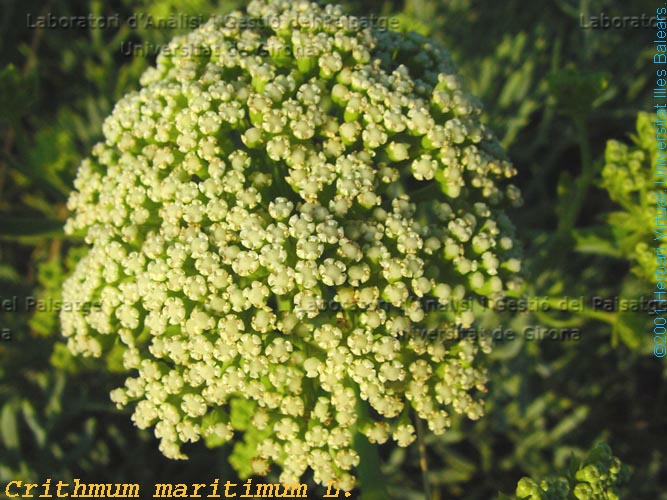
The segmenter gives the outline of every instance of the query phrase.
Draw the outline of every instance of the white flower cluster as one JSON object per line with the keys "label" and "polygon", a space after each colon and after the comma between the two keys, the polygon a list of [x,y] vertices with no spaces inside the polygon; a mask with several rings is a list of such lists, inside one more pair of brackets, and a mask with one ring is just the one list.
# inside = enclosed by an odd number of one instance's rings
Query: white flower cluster
{"label": "white flower cluster", "polygon": [[[105,139],[81,165],[69,205],[73,213],[66,231],[83,234],[91,248],[63,289],[64,301],[101,303],[89,312],[62,311],[62,326],[72,352],[101,357],[112,345],[124,345],[124,366],[135,373],[111,398],[120,406],[135,402],[134,422],[143,429],[153,425],[164,455],[182,459],[181,444],[206,438],[222,444],[239,431],[229,410],[236,400],[250,403],[255,415],[245,434],[262,433],[252,462],[254,473],[266,473],[273,462],[281,465],[283,482],[293,483],[310,467],[319,483],[335,479],[342,488],[352,489],[359,457],[353,446],[354,433],[361,432],[374,444],[392,439],[406,447],[415,439],[414,416],[425,420],[433,433],[445,432],[453,412],[477,419],[483,412],[475,393],[484,390],[485,373],[474,364],[478,350],[490,347],[470,338],[434,343],[416,334],[431,326],[470,327],[473,312],[450,306],[471,296],[498,297],[515,285],[519,265],[511,227],[501,207],[520,201],[517,188],[500,183],[515,174],[489,131],[479,121],[479,106],[463,91],[446,52],[420,35],[341,28],[341,8],[288,0],[254,1],[236,17],[267,21],[216,26],[215,19],[184,38],[177,38],[142,79],[142,89],[123,98],[103,125]],[[443,307],[426,308],[429,299]]]}

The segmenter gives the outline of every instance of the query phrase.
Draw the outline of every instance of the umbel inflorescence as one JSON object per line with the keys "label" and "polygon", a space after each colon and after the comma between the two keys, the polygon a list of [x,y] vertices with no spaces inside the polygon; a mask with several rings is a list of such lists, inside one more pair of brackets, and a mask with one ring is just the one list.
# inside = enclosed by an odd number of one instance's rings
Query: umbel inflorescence
{"label": "umbel inflorescence", "polygon": [[422,36],[363,28],[338,7],[286,0],[252,1],[245,12],[211,21],[185,37],[175,38],[141,79],[142,90],[125,95],[102,126],[105,138],[82,164],[68,205],[73,213],[65,230],[83,234],[91,249],[64,287],[64,301],[101,304],[99,308],[61,313],[63,331],[73,352],[98,357],[122,345],[124,367],[133,374],[111,397],[120,407],[135,402],[133,420],[141,429],[153,426],[165,456],[184,459],[181,444],[205,439],[213,447],[243,435],[254,473],[265,474],[273,463],[282,466],[282,481],[294,482],[310,467],[317,481],[337,480],[341,488],[352,489],[359,457],[352,444],[357,431],[376,444],[392,439],[406,447],[416,438],[412,418],[424,419],[433,433],[445,432],[453,412],[477,419],[483,411],[476,394],[485,388],[485,373],[474,364],[478,351],[490,348],[484,339],[466,338],[433,342],[419,334],[429,329],[470,327],[474,313],[456,304],[471,297],[499,297],[515,285],[519,265],[511,227],[501,208],[519,200],[518,190],[501,182],[515,173],[489,130],[479,122],[480,106],[464,92],[446,51]]}

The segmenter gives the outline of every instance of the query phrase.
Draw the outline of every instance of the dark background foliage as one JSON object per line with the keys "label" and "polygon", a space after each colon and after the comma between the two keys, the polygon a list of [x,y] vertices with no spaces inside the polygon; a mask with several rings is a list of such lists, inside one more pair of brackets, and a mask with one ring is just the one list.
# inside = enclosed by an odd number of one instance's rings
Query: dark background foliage
{"label": "dark background foliage", "polygon": [[[128,412],[116,410],[107,396],[123,379],[117,358],[98,363],[70,357],[60,336],[57,311],[48,302],[58,300],[61,283],[81,253],[80,242],[65,238],[60,228],[68,213],[65,204],[79,163],[101,137],[101,124],[121,95],[138,86],[138,77],[156,56],[124,56],[121,43],[161,45],[190,28],[140,27],[31,29],[28,16],[119,16],[121,21],[136,13],[150,14],[157,20],[173,14],[204,18],[242,6],[242,0],[214,3],[208,0],[112,0],[1,0],[0,15],[0,301],[9,299],[0,312],[0,461],[0,481],[74,478],[102,482],[205,482],[215,477],[233,478],[227,447],[211,450],[192,445],[190,462],[173,462],[162,458],[152,434],[133,428]],[[350,12],[398,17],[403,29],[418,31],[438,39],[450,50],[470,88],[485,104],[485,120],[492,125],[517,167],[525,204],[511,214],[525,249],[526,296],[548,297],[553,306],[563,297],[639,299],[653,291],[650,278],[638,271],[635,247],[626,243],[647,221],[634,209],[619,217],[613,190],[602,181],[609,141],[631,144],[639,110],[651,111],[653,31],[649,28],[593,29],[581,27],[593,16],[636,16],[655,14],[655,2],[608,0],[483,1],[479,0],[347,1]],[[483,325],[514,330],[516,339],[499,340],[488,362],[490,378],[486,417],[477,422],[458,420],[444,437],[428,437],[429,478],[436,498],[476,500],[494,499],[499,491],[513,492],[518,479],[526,475],[539,479],[564,469],[571,457],[579,457],[597,441],[606,441],[633,472],[625,499],[667,499],[667,419],[665,362],[652,357],[649,314],[588,307],[583,311],[559,311],[554,307],[547,311],[489,313]],[[408,449],[382,448],[384,471],[395,498],[423,498],[416,446]],[[578,329],[579,339],[527,339],[525,327]],[[44,308],[25,307],[30,297],[41,300]],[[650,155],[645,155],[644,170],[650,173]]]}

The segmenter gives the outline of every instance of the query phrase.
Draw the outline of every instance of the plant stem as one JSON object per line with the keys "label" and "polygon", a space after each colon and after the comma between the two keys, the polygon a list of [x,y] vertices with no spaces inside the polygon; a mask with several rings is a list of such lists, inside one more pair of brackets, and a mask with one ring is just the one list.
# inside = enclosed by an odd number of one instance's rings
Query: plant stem
{"label": "plant stem", "polygon": [[424,438],[425,432],[423,422],[419,416],[415,414],[415,421],[419,452],[420,456],[420,465],[422,476],[423,487],[426,500],[432,500],[432,496],[429,478],[428,479],[429,472],[428,467],[428,463]]}
{"label": "plant stem", "polygon": [[10,124],[6,132],[4,145],[2,153],[3,157],[0,161],[0,199],[3,198],[2,194],[3,194],[8,167],[8,161],[3,158],[9,158],[13,144],[14,138],[14,129]]}
{"label": "plant stem", "polygon": [[568,307],[564,307],[564,299],[559,297],[546,297],[545,302],[552,308],[557,311],[572,312],[573,315],[578,315],[587,318],[605,322],[611,325],[614,325],[617,319],[617,314],[612,312],[598,311],[587,307],[582,304],[577,304],[577,306],[574,310],[570,311]]}
{"label": "plant stem", "polygon": [[574,191],[568,203],[566,211],[561,218],[558,229],[557,236],[562,237],[568,234],[573,229],[589,188],[595,177],[595,170],[587,132],[586,119],[583,117],[576,117],[574,120],[580,151],[580,156],[582,172],[575,182]]}
{"label": "plant stem", "polygon": [[588,138],[586,117],[582,115],[574,115],[573,119],[580,151],[581,173],[573,183],[571,190],[567,195],[567,199],[559,198],[558,203],[562,211],[559,217],[557,228],[543,248],[533,264],[535,272],[543,270],[548,266],[553,268],[553,259],[565,259],[572,244],[572,233],[590,186],[596,178],[596,167],[592,159],[592,154]]}

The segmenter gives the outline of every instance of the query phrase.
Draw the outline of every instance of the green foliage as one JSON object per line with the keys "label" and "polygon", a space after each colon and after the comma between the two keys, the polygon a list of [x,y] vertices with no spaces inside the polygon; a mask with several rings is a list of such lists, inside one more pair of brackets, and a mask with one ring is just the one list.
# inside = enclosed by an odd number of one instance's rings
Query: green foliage
{"label": "green foliage", "polygon": [[622,465],[619,459],[612,456],[610,448],[605,444],[597,444],[580,463],[573,460],[566,471],[560,476],[544,479],[538,482],[530,478],[525,477],[518,481],[515,496],[501,495],[498,500],[620,500],[621,496],[621,489],[627,481],[630,472],[626,466]]}
{"label": "green foliage", "polygon": [[12,64],[10,64],[0,70],[0,109],[2,109],[2,115],[0,115],[0,120],[13,124],[28,112],[30,107],[33,102],[36,91],[36,81],[33,74],[25,76]]}
{"label": "green foliage", "polygon": [[597,100],[608,86],[608,77],[602,72],[583,72],[571,66],[562,70],[551,73],[548,77],[549,89],[554,98],[560,112],[577,118],[585,118],[595,105]]}
{"label": "green foliage", "polygon": [[[653,183],[653,175],[657,158],[654,140],[655,134],[651,123],[652,119],[648,113],[639,113],[637,120],[637,133],[633,137],[633,144],[629,145],[616,140],[607,141],[604,157],[604,165],[601,172],[600,186],[608,192],[610,197],[621,209],[609,212],[606,216],[608,226],[612,228],[606,239],[600,238],[599,243],[611,245],[616,251],[616,255],[631,262],[631,269],[647,286],[654,282],[655,262],[655,250],[647,244],[653,240],[653,230],[657,213],[656,194],[663,194],[657,192]],[[660,242],[660,248],[665,248],[665,242]]]}
{"label": "green foliage", "polygon": [[[528,292],[534,296],[636,299],[650,292],[641,243],[651,225],[643,205],[653,202],[638,189],[650,171],[653,140],[649,123],[643,120],[631,143],[626,134],[635,128],[638,110],[651,108],[652,52],[643,29],[582,30],[579,15],[634,15],[654,12],[654,2],[609,0],[531,2],[512,0],[506,2],[413,0],[391,1],[347,2],[356,14],[400,15],[401,26],[439,38],[451,51],[472,92],[483,100],[488,124],[497,132],[519,172],[524,208],[511,214],[526,249]],[[485,417],[473,426],[454,419],[451,431],[443,438],[425,437],[433,498],[488,500],[501,491],[513,491],[520,477],[544,478],[566,468],[572,453],[580,457],[598,440],[609,442],[623,462],[634,466],[625,497],[629,500],[667,500],[667,439],[663,431],[667,389],[665,366],[647,353],[646,313],[595,308],[588,304],[584,311],[559,310],[495,314],[484,320],[483,325],[515,329],[517,339],[496,341],[487,369],[490,378]],[[209,14],[230,10],[244,2],[172,1],[3,0],[0,15],[0,236],[0,298],[58,298],[62,277],[73,266],[66,261],[77,241],[63,241],[58,232],[66,217],[65,199],[80,160],[101,136],[102,119],[110,113],[113,101],[138,86],[137,79],[155,55],[127,57],[120,52],[120,42],[160,44],[187,30],[143,26],[114,29],[27,29],[26,14],[86,15],[93,12],[130,16],[133,12]],[[212,472],[234,480],[227,459],[232,447],[210,451],[203,444],[188,451],[190,462],[171,462],[161,458],[155,439],[131,426],[126,413],[115,410],[105,394],[120,382],[114,375],[73,358],[61,342],[55,311],[0,311],[1,327],[12,330],[12,341],[0,341],[0,480],[84,477],[97,480],[204,482]],[[560,97],[547,75],[570,70],[573,79],[597,73],[611,75],[578,130],[571,115],[562,113]],[[420,500],[424,498],[417,446],[406,449],[380,449],[390,499]],[[579,328],[581,340],[527,340],[523,328],[534,326]]]}

